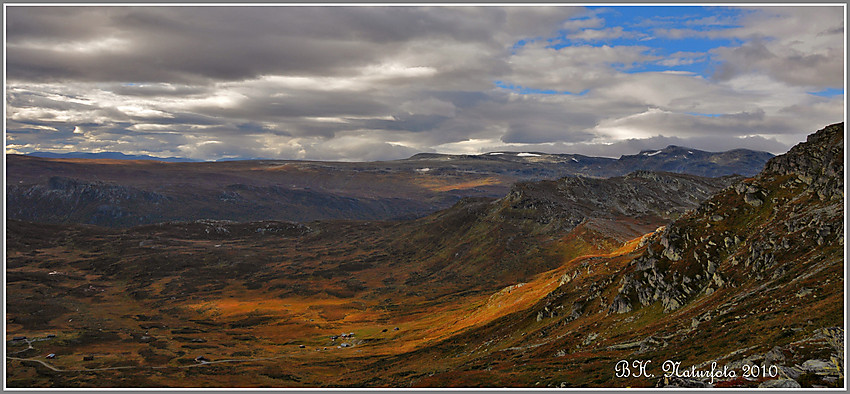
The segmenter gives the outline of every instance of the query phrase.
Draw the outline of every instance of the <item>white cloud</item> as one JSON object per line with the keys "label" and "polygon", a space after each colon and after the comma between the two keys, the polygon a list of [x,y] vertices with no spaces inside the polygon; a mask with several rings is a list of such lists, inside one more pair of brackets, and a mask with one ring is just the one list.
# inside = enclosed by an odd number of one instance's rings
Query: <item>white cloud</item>
{"label": "white cloud", "polygon": [[409,114],[432,115],[437,115],[447,117],[455,117],[457,114],[457,110],[456,106],[449,102],[431,97],[423,100],[413,100],[402,103],[399,107],[402,111],[405,111]]}
{"label": "white cloud", "polygon": [[705,61],[708,57],[706,54],[697,52],[680,52],[682,51],[673,53],[666,58],[661,60],[656,63],[663,66],[672,67],[686,65],[688,65]]}
{"label": "white cloud", "polygon": [[568,20],[561,24],[561,29],[568,31],[579,31],[585,29],[594,29],[603,27],[605,24],[605,20],[602,18],[594,16],[585,18],[573,19]]}
{"label": "white cloud", "polygon": [[569,35],[569,39],[580,41],[592,41],[613,39],[620,38],[642,38],[644,36],[635,32],[627,31],[626,32],[622,26],[619,26],[601,29],[584,29]]}
{"label": "white cloud", "polygon": [[527,88],[552,89],[577,93],[606,85],[619,73],[613,66],[618,65],[628,67],[634,64],[653,60],[657,57],[647,54],[647,48],[639,46],[600,46],[582,45],[570,46],[559,49],[549,48],[539,44],[525,46],[508,60],[512,72],[507,81]]}
{"label": "white cloud", "polygon": [[713,49],[712,53],[721,64],[716,76],[721,79],[728,79],[740,74],[760,73],[789,84],[815,88],[842,86],[845,52],[842,38],[844,31],[844,8],[835,6],[786,7],[750,7],[739,20],[708,20],[707,25],[716,24],[740,25],[740,27],[728,27],[716,29],[660,28],[655,30],[655,34],[661,37],[677,39],[692,37],[719,38],[730,38],[741,40],[743,44]]}

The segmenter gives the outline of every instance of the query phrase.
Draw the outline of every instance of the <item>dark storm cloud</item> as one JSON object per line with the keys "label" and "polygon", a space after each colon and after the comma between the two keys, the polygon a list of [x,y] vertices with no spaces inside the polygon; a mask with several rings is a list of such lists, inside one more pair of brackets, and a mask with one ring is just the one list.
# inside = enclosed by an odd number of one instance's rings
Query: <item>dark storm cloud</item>
{"label": "dark storm cloud", "polygon": [[[36,80],[70,79],[96,81],[196,82],[207,80],[235,80],[255,77],[272,71],[326,73],[337,67],[367,63],[373,54],[356,39],[347,39],[342,35],[330,40],[328,35],[318,35],[325,23],[310,20],[307,10],[283,8],[173,8],[169,7],[135,8],[118,7],[70,9],[18,8],[10,8],[8,18],[15,21],[11,29],[21,26],[19,32],[8,37],[9,77]],[[28,26],[51,25],[50,35],[42,33],[25,34],[35,30]],[[115,41],[107,48],[97,48],[96,43],[110,38]],[[72,20],[76,22],[54,24],[56,20]],[[89,26],[81,31],[76,26]]]}
{"label": "dark storm cloud", "polygon": [[8,7],[7,12],[7,42],[16,41],[54,41],[62,37],[70,37],[86,39],[93,39],[102,36],[106,31],[106,27],[100,23],[80,23],[95,20],[102,20],[107,17],[108,8],[94,7]]}
{"label": "dark storm cloud", "polygon": [[501,141],[507,143],[530,144],[554,142],[552,141],[570,142],[589,141],[597,136],[592,133],[584,131],[570,131],[568,126],[563,123],[547,124],[542,125],[536,122],[524,122],[510,125],[508,131],[501,137]]}
{"label": "dark storm cloud", "polygon": [[220,125],[226,123],[226,119],[220,117],[188,112],[170,112],[168,117],[162,116],[148,116],[144,117],[138,116],[131,116],[131,118],[139,121],[143,121],[146,123],[166,125],[186,125],[201,126]]}
{"label": "dark storm cloud", "polygon": [[597,124],[599,115],[594,113],[577,111],[563,110],[556,114],[553,107],[562,107],[558,105],[538,103],[534,105],[527,105],[520,107],[506,119],[509,129],[501,138],[502,142],[524,144],[545,143],[557,141],[564,142],[578,142],[592,140],[597,135],[588,131]]}
{"label": "dark storm cloud", "polygon": [[493,97],[483,92],[469,91],[437,91],[431,93],[433,97],[450,102],[457,108],[468,108],[485,101],[491,100]]}
{"label": "dark storm cloud", "polygon": [[437,115],[406,114],[408,115],[399,115],[390,120],[376,119],[362,122],[361,127],[371,129],[388,130],[418,132],[433,130],[450,118]]}
{"label": "dark storm cloud", "polygon": [[843,51],[839,48],[830,48],[821,53],[808,54],[794,53],[783,55],[775,53],[761,40],[755,40],[738,47],[717,49],[716,53],[727,61],[720,65],[714,77],[720,80],[728,80],[739,75],[754,72],[764,72],[775,76],[781,80],[791,84],[820,88],[834,86],[838,81],[843,69],[843,64],[837,60],[843,58]]}
{"label": "dark storm cloud", "polygon": [[[496,47],[504,46],[505,42],[497,42],[493,32],[494,26],[517,30],[517,26],[510,26],[505,10],[498,8],[440,8],[424,9],[400,7],[69,7],[13,7],[8,9],[9,31],[13,32],[7,38],[9,79],[45,80],[70,79],[94,81],[199,82],[206,80],[241,80],[267,74],[344,75],[354,68],[370,64],[412,40],[449,40],[480,43]],[[554,12],[550,17],[565,18],[568,13]],[[110,47],[99,48],[98,42],[104,43]]]}
{"label": "dark storm cloud", "polygon": [[130,83],[128,84],[117,84],[113,87],[103,89],[123,96],[146,97],[157,97],[172,96],[179,97],[206,94],[211,92],[210,88],[201,86],[177,85],[164,83],[148,84],[136,84]]}

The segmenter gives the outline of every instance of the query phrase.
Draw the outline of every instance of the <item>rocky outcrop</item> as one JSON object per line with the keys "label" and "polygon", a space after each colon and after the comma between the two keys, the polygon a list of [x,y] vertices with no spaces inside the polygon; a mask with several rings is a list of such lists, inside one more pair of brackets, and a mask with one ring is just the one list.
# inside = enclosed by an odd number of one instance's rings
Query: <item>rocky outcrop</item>
{"label": "rocky outcrop", "polygon": [[675,310],[697,296],[710,294],[720,288],[736,285],[751,278],[773,280],[791,271],[799,256],[810,252],[815,247],[832,244],[843,245],[843,124],[836,124],[817,132],[785,154],[770,160],[764,171],[754,178],[743,180],[729,187],[669,226],[658,236],[646,242],[646,251],[631,263],[627,274],[622,277],[617,295],[608,306],[608,313],[628,313],[636,306],[646,306],[660,301],[666,311]]}
{"label": "rocky outcrop", "polygon": [[142,214],[134,209],[133,205],[143,205],[159,207],[172,201],[169,197],[159,193],[142,190],[136,188],[101,182],[88,182],[65,177],[53,176],[46,183],[27,187],[12,185],[7,186],[7,214],[12,218],[32,221],[65,223],[72,222],[81,222],[90,224],[109,225],[113,223],[138,224],[156,220],[161,218],[154,213],[155,208],[149,213]]}
{"label": "rocky outcrop", "polygon": [[730,185],[737,177],[705,178],[689,175],[637,171],[622,177],[603,179],[576,177],[567,177],[558,180],[516,184],[503,200],[507,206],[504,214],[512,217],[532,220],[541,225],[551,225],[560,230],[570,230],[589,218],[654,217],[672,219],[693,208],[714,193]]}
{"label": "rocky outcrop", "polygon": [[816,133],[809,136],[806,142],[796,145],[786,154],[772,158],[767,163],[763,172],[764,176],[779,175],[795,175],[795,181],[807,185],[808,189],[816,193],[821,200],[843,199],[843,186],[844,182],[843,171],[843,146],[844,124],[840,123],[831,125]]}

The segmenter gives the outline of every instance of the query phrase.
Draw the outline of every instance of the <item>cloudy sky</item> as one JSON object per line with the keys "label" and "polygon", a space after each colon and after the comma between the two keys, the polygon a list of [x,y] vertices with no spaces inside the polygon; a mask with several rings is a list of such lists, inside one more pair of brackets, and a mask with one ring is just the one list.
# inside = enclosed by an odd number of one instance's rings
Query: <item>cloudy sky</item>
{"label": "cloudy sky", "polygon": [[743,147],[781,153],[813,131],[844,119],[844,11],[842,7],[425,7],[10,7],[6,8],[6,152],[116,152],[199,159],[258,158],[345,160],[402,159],[418,152],[477,153],[500,150],[577,153],[615,157],[674,144],[712,151]]}

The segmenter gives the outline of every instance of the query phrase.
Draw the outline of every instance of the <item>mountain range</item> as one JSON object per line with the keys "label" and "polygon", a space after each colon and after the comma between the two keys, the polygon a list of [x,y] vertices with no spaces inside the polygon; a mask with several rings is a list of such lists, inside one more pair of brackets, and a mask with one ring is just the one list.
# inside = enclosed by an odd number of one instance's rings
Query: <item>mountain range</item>
{"label": "mountain range", "polygon": [[197,160],[175,157],[158,157],[146,155],[129,155],[119,152],[101,152],[97,153],[81,152],[55,153],[53,152],[32,152],[25,155],[29,156],[47,158],[74,159],[100,159],[123,160],[150,160],[168,162],[193,162]]}
{"label": "mountain range", "polygon": [[575,176],[598,178],[622,176],[637,170],[662,171],[712,177],[756,174],[772,155],[766,152],[739,150],[715,153],[672,146],[658,151],[648,151],[615,159],[566,154],[550,154],[523,152],[495,152],[482,155],[419,154],[404,160],[359,163],[262,160],[214,162],[171,163],[148,160],[49,158],[15,155],[7,155],[7,217],[23,220],[50,223],[84,223],[120,227],[171,221],[186,221],[206,219],[239,221],[278,220],[303,222],[334,219],[377,220],[411,219],[447,208],[465,197],[497,197],[505,195],[514,183]]}

